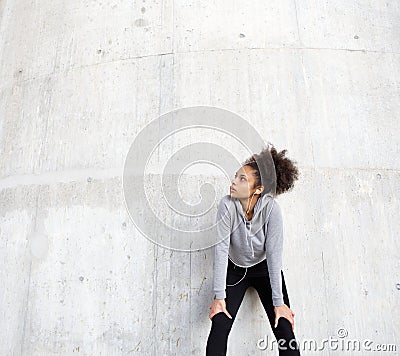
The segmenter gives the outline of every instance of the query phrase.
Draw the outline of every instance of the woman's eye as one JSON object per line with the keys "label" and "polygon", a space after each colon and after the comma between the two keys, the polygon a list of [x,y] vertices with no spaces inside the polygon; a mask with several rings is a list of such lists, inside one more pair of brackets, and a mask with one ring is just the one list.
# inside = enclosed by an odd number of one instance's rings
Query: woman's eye
{"label": "woman's eye", "polygon": [[[246,181],[246,178],[245,177],[241,177],[241,179],[239,180],[244,181],[242,180]],[[234,177],[236,180],[237,176],[237,175],[235,175]]]}

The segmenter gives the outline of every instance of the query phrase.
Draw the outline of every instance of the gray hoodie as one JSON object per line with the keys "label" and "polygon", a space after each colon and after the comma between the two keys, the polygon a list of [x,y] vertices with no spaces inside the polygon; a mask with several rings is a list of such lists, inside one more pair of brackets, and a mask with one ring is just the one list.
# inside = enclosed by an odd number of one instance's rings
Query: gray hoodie
{"label": "gray hoodie", "polygon": [[241,267],[250,267],[266,259],[268,268],[270,282],[272,290],[272,298],[274,306],[284,305],[282,290],[281,272],[282,266],[283,238],[283,223],[281,209],[278,203],[271,195],[266,194],[258,198],[254,208],[254,213],[252,219],[248,220],[244,213],[243,208],[239,200],[228,195],[222,197],[218,206],[217,217],[217,244],[215,245],[214,272],[214,288],[215,298],[222,299],[226,298],[226,278],[228,262],[228,258],[235,264]]}

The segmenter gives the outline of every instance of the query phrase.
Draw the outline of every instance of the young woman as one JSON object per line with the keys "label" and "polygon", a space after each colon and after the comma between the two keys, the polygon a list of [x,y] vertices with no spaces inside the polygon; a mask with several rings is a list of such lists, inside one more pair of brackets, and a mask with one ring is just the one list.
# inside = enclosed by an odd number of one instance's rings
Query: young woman
{"label": "young woman", "polygon": [[257,162],[272,160],[276,175],[276,196],[291,189],[298,178],[298,170],[293,161],[285,157],[286,150],[279,152],[272,146],[247,159],[236,173],[230,188],[230,194],[223,197],[219,203],[217,215],[217,233],[219,242],[215,247],[214,270],[214,300],[210,308],[211,328],[206,347],[206,356],[217,356],[226,355],[228,336],[248,286],[253,286],[257,292],[268,318],[277,342],[280,356],[300,355],[294,333],[294,313],[291,309],[282,269],[283,233],[283,222],[280,206],[271,193],[267,194],[266,185],[261,185],[261,177],[267,176],[261,172]]}

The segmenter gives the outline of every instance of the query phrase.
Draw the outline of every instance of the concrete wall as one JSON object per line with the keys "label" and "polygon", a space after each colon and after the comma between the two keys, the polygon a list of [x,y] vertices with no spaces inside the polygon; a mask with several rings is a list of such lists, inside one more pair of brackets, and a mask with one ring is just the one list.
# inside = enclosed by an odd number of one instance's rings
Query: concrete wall
{"label": "concrete wall", "polygon": [[[125,156],[135,135],[154,118],[176,108],[200,105],[218,106],[242,115],[261,135],[298,162],[302,176],[293,191],[278,198],[284,213],[285,229],[284,272],[295,320],[295,333],[298,340],[313,339],[320,344],[328,337],[337,338],[340,327],[349,331],[345,339],[372,340],[374,344],[400,344],[400,282],[399,221],[400,163],[399,156],[400,8],[398,1],[221,1],[217,2],[163,1],[64,1],[0,0],[0,284],[0,355],[203,355],[210,326],[207,310],[212,300],[212,249],[187,254],[159,247],[143,237],[131,221],[123,203],[122,172]],[[278,354],[256,349],[256,340],[272,333],[256,291],[249,288],[229,337],[228,352],[231,356]],[[321,352],[302,351],[302,355],[344,355],[327,347]],[[396,355],[396,352],[373,352],[369,355]]]}

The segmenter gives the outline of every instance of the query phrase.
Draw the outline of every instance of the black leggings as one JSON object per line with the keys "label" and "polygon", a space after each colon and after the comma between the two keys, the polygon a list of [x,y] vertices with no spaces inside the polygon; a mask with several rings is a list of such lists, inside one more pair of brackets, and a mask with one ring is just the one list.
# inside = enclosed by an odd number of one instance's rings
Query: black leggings
{"label": "black leggings", "polygon": [[[299,356],[300,354],[291,323],[284,317],[280,317],[276,328],[274,328],[275,318],[275,314],[272,299],[272,292],[268,273],[267,260],[263,261],[251,267],[247,267],[247,272],[245,278],[235,285],[226,287],[226,308],[232,317],[231,320],[225,313],[221,312],[214,315],[211,320],[212,324],[206,347],[206,356],[221,356],[226,355],[228,338],[230,332],[234,321],[247,289],[250,286],[254,287],[257,291],[268,318],[276,339],[281,341],[277,342],[274,346],[279,349],[279,356],[286,356],[292,355]],[[227,284],[235,284],[242,278],[246,269],[235,265],[228,259],[227,279],[226,280]],[[289,299],[284,278],[283,271],[281,271],[282,281],[282,290],[284,303],[290,308]],[[263,352],[257,347],[255,339],[254,345],[255,351]],[[266,335],[260,335],[261,338]]]}

